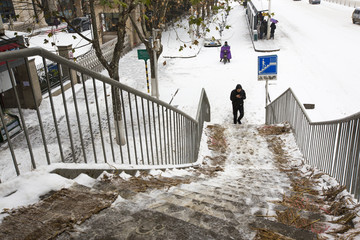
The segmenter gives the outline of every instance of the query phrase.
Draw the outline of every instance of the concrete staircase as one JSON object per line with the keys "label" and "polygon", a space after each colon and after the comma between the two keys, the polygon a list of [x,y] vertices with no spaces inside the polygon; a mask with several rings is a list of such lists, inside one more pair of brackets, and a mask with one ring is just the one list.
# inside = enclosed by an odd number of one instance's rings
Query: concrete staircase
{"label": "concrete staircase", "polygon": [[[161,190],[154,190],[144,193],[138,193],[122,187],[116,189],[121,197],[108,208],[71,230],[65,231],[55,239],[240,239],[255,239],[255,230],[251,229],[250,225],[256,228],[259,224],[272,228],[275,222],[265,220],[255,215],[264,215],[269,207],[269,203],[263,200],[264,196],[257,194],[248,195],[244,193],[241,181],[220,181],[216,178],[211,181],[207,180],[201,180],[189,184],[173,187],[167,191]],[[296,239],[316,239],[315,233],[283,225],[280,230],[287,232],[286,236]],[[92,189],[114,189],[116,184],[110,183],[99,183]],[[193,178],[193,176],[185,176],[184,179]],[[274,193],[270,192],[269,196],[273,197]]]}
{"label": "concrete staircase", "polygon": [[[110,207],[93,216],[88,220],[71,230],[58,235],[56,239],[175,239],[254,239],[257,227],[266,228],[279,228],[275,222],[263,219],[265,215],[271,215],[276,207],[271,201],[281,200],[282,195],[290,189],[290,183],[286,175],[276,168],[272,160],[272,155],[262,137],[254,133],[256,126],[239,126],[229,125],[225,134],[230,141],[226,143],[231,151],[221,152],[212,151],[212,159],[225,155],[227,159],[221,165],[222,171],[217,171],[216,176],[210,177],[201,173],[202,169],[190,169],[187,175],[172,176],[181,184],[167,188],[153,189],[150,185],[146,192],[137,192],[132,184],[122,179],[114,179],[96,182],[91,191],[117,192],[120,196]],[[316,235],[308,231],[284,225],[280,227],[284,236],[295,239],[315,239]],[[213,165],[208,167],[213,168],[217,166]]]}
{"label": "concrete staircase", "polygon": [[[80,181],[71,188],[48,194],[35,206],[13,212],[0,226],[0,239],[55,239],[59,240],[72,239],[102,240],[123,239],[177,239],[236,239],[240,240],[261,239],[294,239],[305,240],[318,239],[317,233],[324,233],[323,229],[330,218],[314,203],[321,202],[330,206],[332,202],[325,202],[323,197],[309,194],[311,176],[301,177],[302,161],[297,149],[286,149],[293,153],[286,153],[284,142],[277,142],[280,138],[277,133],[286,135],[288,131],[283,128],[278,131],[271,130],[269,136],[259,133],[258,129],[264,126],[239,125],[217,126],[213,125],[206,128],[207,144],[202,144],[201,156],[205,163],[197,168],[167,171],[155,174],[146,172],[132,177],[126,174],[104,174],[97,178],[92,185],[84,186]],[[297,213],[287,225],[278,221],[279,213],[292,215],[289,210]],[[306,192],[299,197],[299,193],[294,191],[293,186],[294,182],[306,184]],[[310,223],[311,229],[294,224],[299,220],[309,220],[303,224]],[[285,196],[293,201],[295,209],[284,203]],[[259,231],[272,233],[273,238],[264,238]],[[282,146],[284,151],[274,152],[274,148]],[[331,222],[334,233],[336,224]],[[307,208],[310,203],[314,211]],[[291,163],[283,160],[291,158]],[[296,188],[302,190],[299,183]],[[285,141],[293,141],[289,138]]]}

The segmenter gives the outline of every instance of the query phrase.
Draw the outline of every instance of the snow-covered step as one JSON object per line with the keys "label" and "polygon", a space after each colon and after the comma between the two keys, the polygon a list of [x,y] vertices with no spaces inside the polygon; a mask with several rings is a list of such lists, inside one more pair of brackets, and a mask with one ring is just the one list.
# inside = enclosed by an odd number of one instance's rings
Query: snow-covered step
{"label": "snow-covered step", "polygon": [[237,239],[239,240],[244,239],[248,239],[244,237],[245,233],[242,232],[242,228],[240,223],[230,222],[221,218],[216,217],[202,212],[200,212],[188,207],[182,206],[168,202],[152,206],[152,210],[163,213],[165,214],[192,224],[202,228],[210,231],[214,230],[221,235],[228,236],[232,239]]}
{"label": "snow-covered step", "polygon": [[183,189],[202,194],[210,195],[216,197],[223,198],[227,200],[234,201],[242,201],[246,195],[246,193],[244,192],[238,191],[235,189],[226,189],[225,185],[224,188],[214,186],[203,183],[200,184],[190,186],[186,185],[181,185],[181,189]]}
{"label": "snow-covered step", "polygon": [[230,222],[234,225],[238,225],[239,224],[236,220],[234,213],[221,206],[215,205],[207,202],[203,202],[193,199],[178,195],[174,195],[170,193],[166,194],[162,194],[161,196],[162,198],[158,200],[160,201],[148,206],[151,208],[155,208],[154,207],[160,206],[165,202],[180,206],[189,208],[195,211],[199,212],[219,218]]}
{"label": "snow-covered step", "polygon": [[245,202],[244,200],[234,201],[228,200],[223,198],[205,194],[196,192],[192,192],[185,189],[180,189],[176,188],[178,189],[173,189],[171,192],[172,194],[177,195],[184,196],[184,197],[196,200],[200,202],[204,202],[223,207],[228,210],[233,212],[234,213],[245,213],[247,206],[246,208]]}
{"label": "snow-covered step", "polygon": [[[234,238],[228,235],[223,235],[216,229],[206,229],[158,211],[144,210],[134,212],[120,207],[115,207],[109,208],[94,216],[80,226],[65,232],[57,236],[56,240],[69,240],[98,239],[135,239],[139,240],[158,239],[188,239],[211,240],[222,239],[226,240],[235,239],[242,239],[240,238]],[[137,209],[135,205],[133,209]]]}

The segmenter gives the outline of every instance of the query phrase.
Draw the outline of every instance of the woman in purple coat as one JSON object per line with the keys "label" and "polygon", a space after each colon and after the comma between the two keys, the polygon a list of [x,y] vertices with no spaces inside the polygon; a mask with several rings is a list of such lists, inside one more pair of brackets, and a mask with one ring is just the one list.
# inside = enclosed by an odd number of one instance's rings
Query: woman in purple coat
{"label": "woman in purple coat", "polygon": [[227,58],[230,63],[231,56],[230,47],[227,42],[226,40],[225,43],[221,48],[220,57],[221,58],[220,61],[221,62],[224,57],[225,52],[227,54]]}

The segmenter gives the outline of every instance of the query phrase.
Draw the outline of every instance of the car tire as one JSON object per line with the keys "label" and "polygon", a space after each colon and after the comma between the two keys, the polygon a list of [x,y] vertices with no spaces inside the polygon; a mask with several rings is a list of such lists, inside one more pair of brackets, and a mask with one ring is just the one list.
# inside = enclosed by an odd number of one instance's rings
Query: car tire
{"label": "car tire", "polygon": [[354,25],[356,22],[353,18],[352,21]]}

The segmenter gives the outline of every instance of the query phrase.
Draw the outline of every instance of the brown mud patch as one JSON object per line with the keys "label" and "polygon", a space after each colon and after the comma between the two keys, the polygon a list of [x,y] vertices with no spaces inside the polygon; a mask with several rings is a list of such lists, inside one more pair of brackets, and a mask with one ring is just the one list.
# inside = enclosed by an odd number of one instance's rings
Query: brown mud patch
{"label": "brown mud patch", "polygon": [[[349,207],[349,199],[340,194],[346,189],[345,186],[340,186],[319,190],[318,183],[318,179],[326,173],[314,174],[314,169],[312,172],[305,174],[301,171],[304,163],[297,166],[290,166],[291,157],[286,152],[283,147],[286,143],[281,139],[281,135],[292,132],[290,128],[286,123],[284,126],[273,126],[271,125],[258,128],[259,133],[267,139],[269,149],[273,152],[277,166],[282,172],[286,173],[291,181],[291,193],[283,195],[282,201],[275,202],[283,209],[280,211],[276,211],[276,216],[269,216],[281,223],[298,228],[307,230],[316,234],[318,239],[328,239],[323,234],[331,235],[337,239],[353,239],[357,236],[360,236],[360,232],[351,232],[344,237],[347,232],[354,229],[354,219],[357,215],[355,210],[358,206],[351,208]],[[275,235],[278,233],[267,230],[257,229],[257,239],[288,239]],[[327,222],[323,219],[336,218],[336,221]],[[335,229],[330,230],[330,224],[335,224]],[[311,218],[309,215],[316,216]]]}
{"label": "brown mud patch", "polygon": [[79,224],[105,208],[108,208],[117,197],[117,195],[112,193],[96,193],[91,191],[87,188],[78,186],[72,189],[62,189],[46,197],[38,203],[30,206],[8,211],[6,212],[10,215],[4,218],[0,226],[0,239],[8,240],[29,239],[51,239],[53,238],[63,231],[71,229],[75,224]]}

